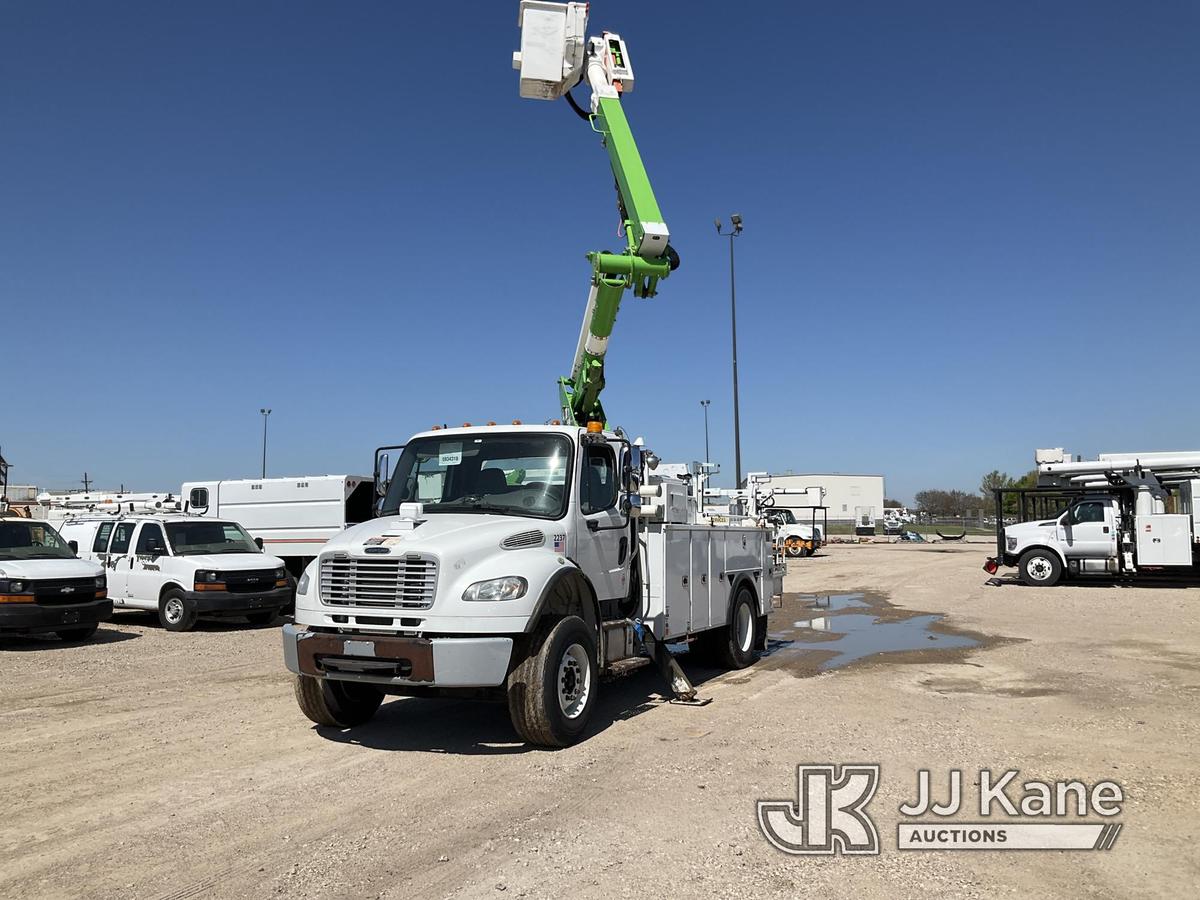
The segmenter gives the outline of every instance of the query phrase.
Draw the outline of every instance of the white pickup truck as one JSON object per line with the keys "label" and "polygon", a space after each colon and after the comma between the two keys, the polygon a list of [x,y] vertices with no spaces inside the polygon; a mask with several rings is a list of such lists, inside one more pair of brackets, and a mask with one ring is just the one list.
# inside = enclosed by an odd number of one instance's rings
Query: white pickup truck
{"label": "white pickup truck", "polygon": [[369,720],[386,694],[491,697],[507,703],[516,731],[530,743],[561,747],[584,735],[603,673],[620,673],[653,661],[685,700],[695,695],[664,643],[686,641],[730,668],[749,665],[766,642],[766,617],[782,571],[765,528],[700,524],[689,484],[653,475],[657,460],[620,433],[589,427],[517,425],[435,430],[414,436],[405,447],[389,480],[386,458],[376,457],[382,516],[334,536],[306,569],[297,587],[294,625],[283,626],[285,664],[295,674],[298,705],[311,720],[324,726],[349,727]]}

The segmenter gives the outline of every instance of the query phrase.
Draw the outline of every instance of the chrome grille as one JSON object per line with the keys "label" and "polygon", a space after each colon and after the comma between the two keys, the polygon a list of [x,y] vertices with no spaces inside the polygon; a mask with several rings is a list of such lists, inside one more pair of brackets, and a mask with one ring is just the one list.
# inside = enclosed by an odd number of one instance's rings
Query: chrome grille
{"label": "chrome grille", "polygon": [[351,606],[396,609],[428,609],[434,601],[437,577],[437,560],[417,554],[408,554],[400,558],[371,559],[330,557],[322,560],[320,567],[320,597],[324,604],[334,606]]}
{"label": "chrome grille", "polygon": [[528,548],[540,546],[545,542],[545,535],[539,530],[532,530],[511,535],[503,540],[501,544],[502,548],[511,550]]}

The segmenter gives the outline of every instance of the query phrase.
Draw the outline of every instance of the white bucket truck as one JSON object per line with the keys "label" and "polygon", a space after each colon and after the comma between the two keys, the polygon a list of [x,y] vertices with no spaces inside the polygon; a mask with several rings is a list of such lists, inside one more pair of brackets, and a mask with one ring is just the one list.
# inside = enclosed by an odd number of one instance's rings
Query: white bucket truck
{"label": "white bucket truck", "polygon": [[1027,585],[1050,586],[1065,578],[1095,574],[1134,576],[1152,573],[1196,573],[1200,559],[1200,452],[1104,454],[1094,461],[1073,460],[1060,448],[1036,451],[1039,487],[1031,489],[998,489],[996,522],[1005,520],[1005,498],[1015,498],[1022,522],[998,528],[997,555],[985,561],[984,569],[993,575],[1001,565],[1017,567],[1020,580]]}
{"label": "white bucket truck", "polygon": [[[294,625],[284,625],[285,664],[296,676],[296,696],[303,712],[317,724],[346,727],[368,721],[386,694],[490,696],[506,701],[516,730],[529,742],[559,747],[581,737],[587,725],[601,678],[655,661],[679,696],[690,700],[695,693],[663,644],[687,641],[731,668],[749,665],[766,642],[766,618],[781,572],[765,528],[702,524],[688,482],[654,475],[655,458],[617,432],[607,432],[588,426],[493,426],[427,431],[405,445],[389,482],[381,479],[382,517],[347,530],[326,544],[298,582]],[[376,471],[387,473],[386,456]]]}

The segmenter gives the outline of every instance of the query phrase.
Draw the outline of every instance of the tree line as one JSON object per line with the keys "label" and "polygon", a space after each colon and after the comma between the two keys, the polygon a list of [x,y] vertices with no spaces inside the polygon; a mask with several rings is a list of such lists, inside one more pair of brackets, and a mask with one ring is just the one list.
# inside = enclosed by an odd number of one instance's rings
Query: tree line
{"label": "tree line", "polygon": [[[1030,488],[1037,485],[1037,471],[1033,470],[1018,478],[1013,477],[1004,472],[993,470],[982,477],[979,489],[975,492],[953,489],[928,489],[917,492],[914,499],[919,510],[932,516],[945,517],[960,517],[976,515],[981,509],[985,515],[993,511],[995,502],[993,491],[998,488]],[[1005,498],[1005,514],[1016,512],[1016,498]]]}

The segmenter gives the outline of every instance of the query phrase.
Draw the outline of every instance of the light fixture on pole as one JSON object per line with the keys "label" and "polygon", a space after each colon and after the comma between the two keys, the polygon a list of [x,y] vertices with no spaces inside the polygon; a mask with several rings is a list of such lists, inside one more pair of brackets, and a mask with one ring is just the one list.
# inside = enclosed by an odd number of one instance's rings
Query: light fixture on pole
{"label": "light fixture on pole", "polygon": [[262,469],[261,476],[264,480],[266,477],[267,432],[267,424],[268,418],[272,411],[270,408],[260,408],[260,413],[263,417],[263,431],[262,454]]}
{"label": "light fixture on pole", "polygon": [[742,233],[742,218],[740,214],[732,214],[730,218],[731,228],[727,231],[723,231],[722,221],[718,217],[715,221],[718,235],[729,237],[730,269],[732,362],[734,432],[735,444],[735,487],[740,489],[742,477],[740,446],[740,422],[737,353],[735,271],[734,262],[734,238]]}
{"label": "light fixture on pole", "polygon": [[706,464],[710,462],[709,438],[708,408],[712,400],[701,400],[700,403],[703,409],[704,415],[705,441],[705,460]]}

